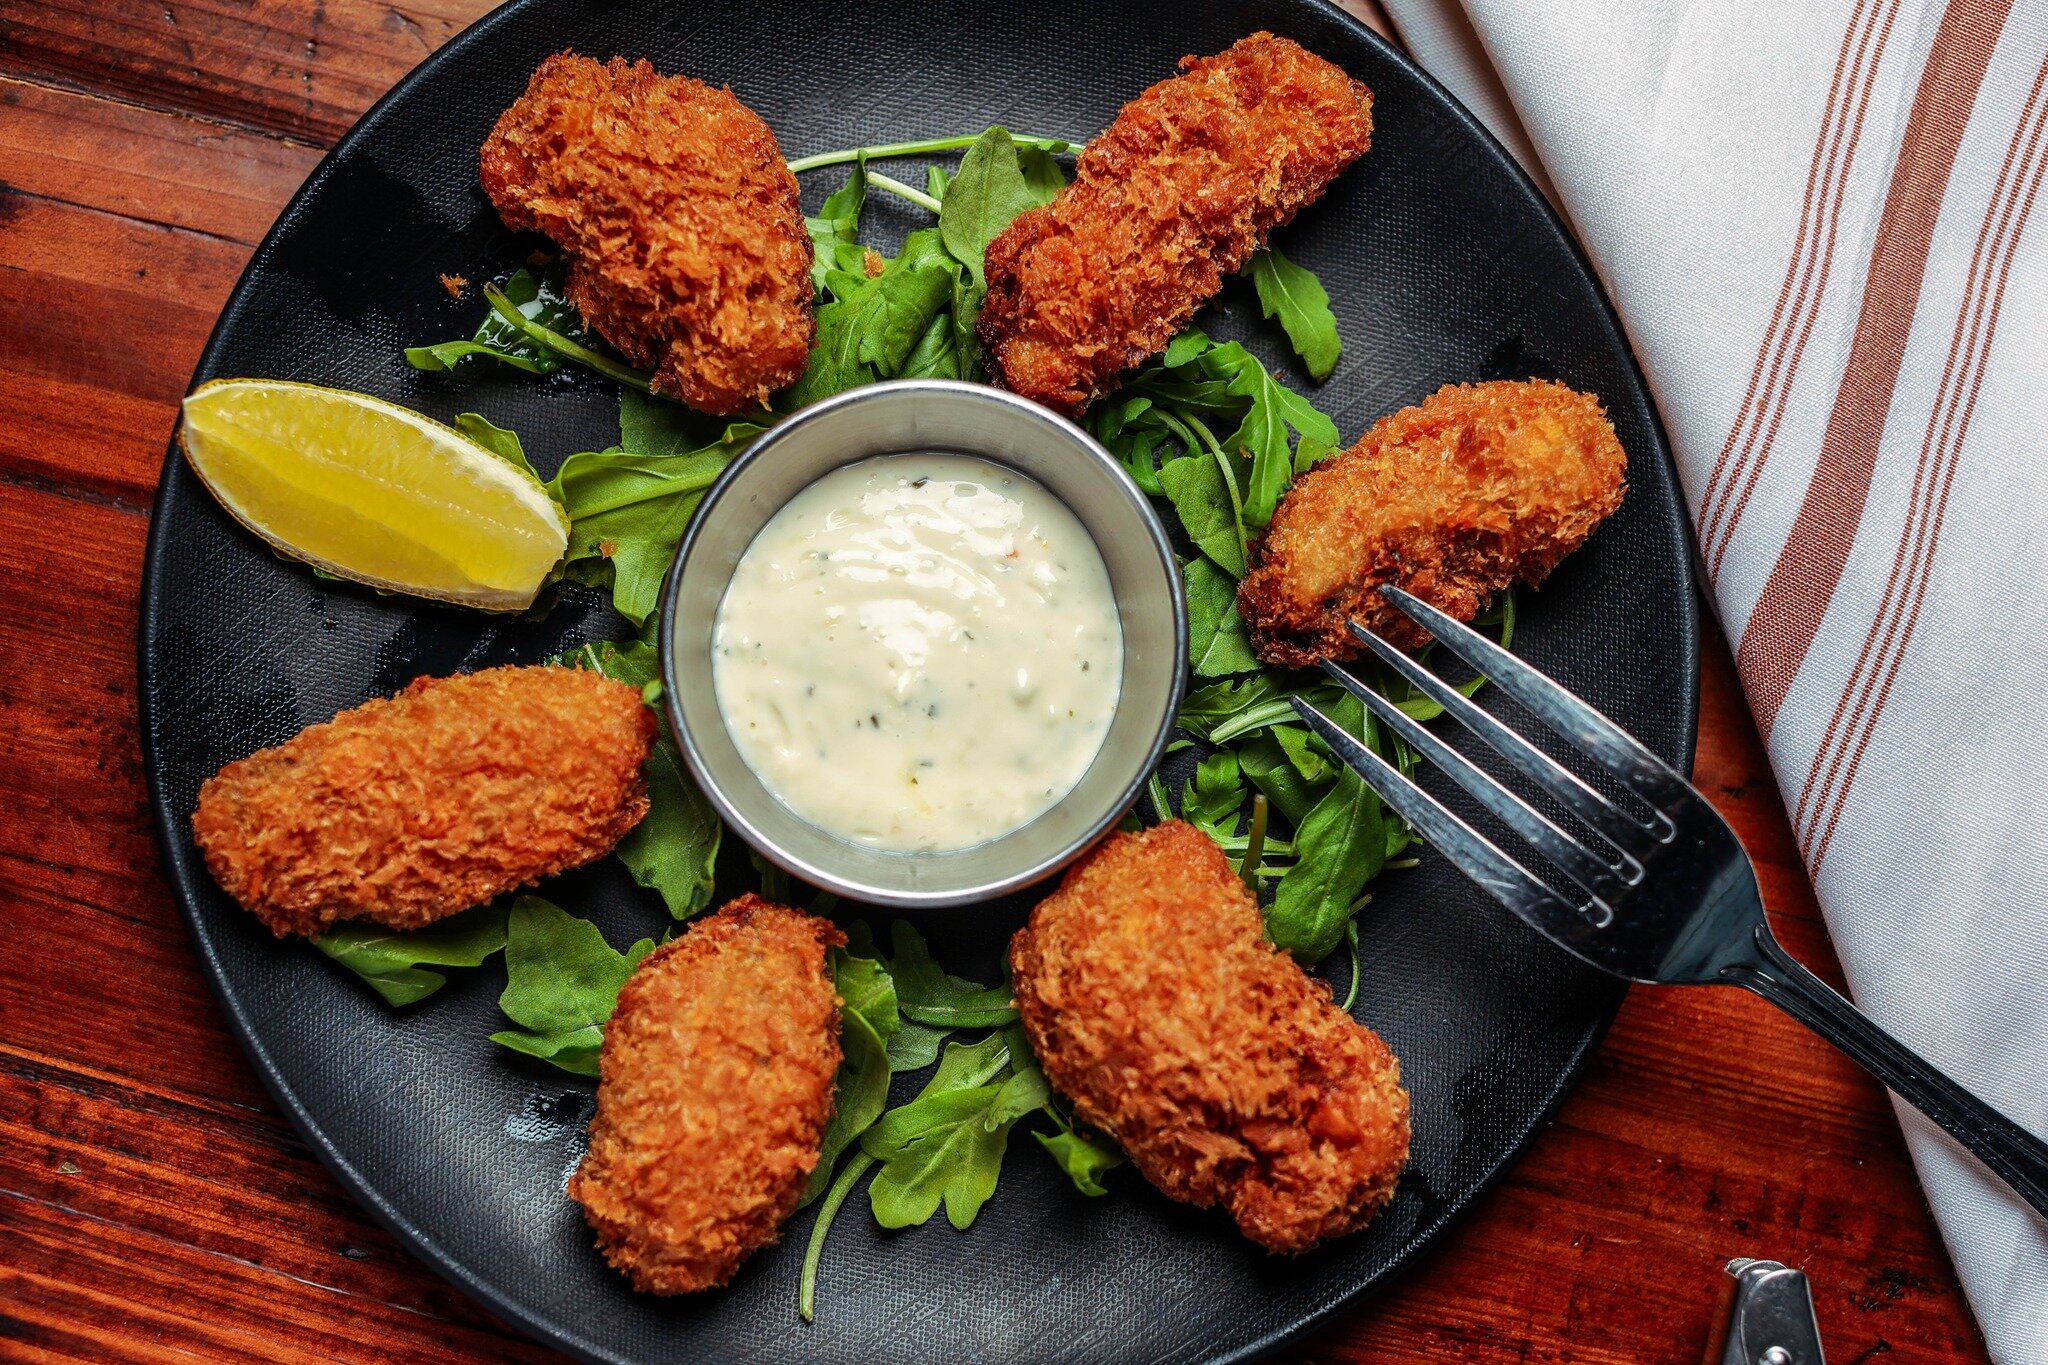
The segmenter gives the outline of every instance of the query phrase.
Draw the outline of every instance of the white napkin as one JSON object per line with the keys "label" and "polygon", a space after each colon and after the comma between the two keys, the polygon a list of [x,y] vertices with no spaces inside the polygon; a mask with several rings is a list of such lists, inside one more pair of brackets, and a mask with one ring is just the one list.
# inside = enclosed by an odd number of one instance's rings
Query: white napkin
{"label": "white napkin", "polygon": [[[2048,571],[2048,206],[2029,220],[2048,155],[2048,0],[1687,0],[1382,0],[1409,49],[1522,156],[1536,158],[1609,288],[1667,423],[1719,609],[1856,1000],[1883,1025],[2019,1122],[2048,1135]],[[1994,1358],[2015,1365],[2048,1363],[2048,1226],[1908,1106],[1898,1106],[1918,1169]]]}

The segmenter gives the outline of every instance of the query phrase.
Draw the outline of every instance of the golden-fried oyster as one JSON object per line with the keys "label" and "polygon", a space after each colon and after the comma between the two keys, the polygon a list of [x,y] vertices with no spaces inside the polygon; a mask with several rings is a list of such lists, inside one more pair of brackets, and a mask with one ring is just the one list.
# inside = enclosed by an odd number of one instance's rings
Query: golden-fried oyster
{"label": "golden-fried oyster", "polygon": [[1621,504],[1626,456],[1598,400],[1559,384],[1532,380],[1445,386],[1422,403],[1382,418],[1355,446],[1301,476],[1282,500],[1239,587],[1238,603],[1262,660],[1293,668],[1357,656],[1363,647],[1345,628],[1352,619],[1409,648],[1428,637],[1379,594],[1381,585],[1399,586],[1460,620],[1471,620],[1496,593],[1516,582],[1535,586]]}
{"label": "golden-fried oyster", "polygon": [[645,814],[648,804],[642,769],[657,726],[637,689],[589,671],[537,666],[496,668],[462,676],[418,679],[392,699],[374,700],[224,767],[201,787],[192,830],[210,871],[223,888],[277,934],[318,935],[336,921],[363,919],[401,930],[417,928],[607,853]]}
{"label": "golden-fried oyster", "polygon": [[726,1284],[750,1253],[777,1240],[781,1224],[793,1212],[820,1157],[820,1142],[833,1111],[833,1080],[840,1061],[837,1000],[825,952],[845,939],[828,921],[747,894],[648,956],[627,979],[605,1032],[589,1150],[569,1184],[608,1261],[643,1291],[676,1295]]}
{"label": "golden-fried oyster", "polygon": [[1372,128],[1370,91],[1337,67],[1291,41],[1260,32],[1209,58],[1184,57],[1181,73],[1142,92],[1079,156],[1074,180],[1051,203],[1023,212],[990,243],[984,258],[988,290],[978,328],[992,368],[1005,386],[1071,417],[1112,387],[1119,374],[1162,349],[1278,225],[1286,223],[1368,148]]}
{"label": "golden-fried oyster", "polygon": [[1025,1030],[1052,1086],[1070,1099],[1079,1118],[1115,1138],[1143,1176],[1174,1199],[1227,1210],[1245,1236],[1270,1251],[1292,1253],[1362,1227],[1389,1201],[1409,1150],[1409,1103],[1396,1060],[1381,1039],[1337,1008],[1325,987],[1265,940],[1257,906],[1214,842],[1186,823],[1173,820],[1141,834],[1115,834],[1068,874],[1059,889],[1039,905],[1010,948],[1015,996]]}
{"label": "golden-fried oyster", "polygon": [[654,371],[654,387],[704,411],[728,416],[765,405],[771,393],[801,376],[813,336],[811,248],[798,200],[798,186],[769,127],[730,92],[684,76],[662,78],[647,61],[604,63],[566,53],[546,59],[482,145],[482,184],[509,227],[540,230],[560,244],[569,259],[566,294],[592,328],[634,364]]}

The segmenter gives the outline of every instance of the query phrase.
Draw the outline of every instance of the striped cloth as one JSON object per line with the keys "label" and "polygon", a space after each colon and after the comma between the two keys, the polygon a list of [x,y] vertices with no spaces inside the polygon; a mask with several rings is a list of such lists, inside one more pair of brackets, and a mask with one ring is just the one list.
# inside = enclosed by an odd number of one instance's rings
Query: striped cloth
{"label": "striped cloth", "polygon": [[[1706,574],[1855,997],[1875,1018],[2020,1122],[2048,1135],[2048,502],[2048,222],[2033,214],[2048,159],[2048,0],[1552,0],[1383,0],[1403,41],[1518,153],[1539,167],[1605,279],[1663,412],[1691,504]],[[2048,1363],[2048,1227],[1914,1112],[1900,1106],[1907,1140],[1995,1360],[2019,1365]]]}

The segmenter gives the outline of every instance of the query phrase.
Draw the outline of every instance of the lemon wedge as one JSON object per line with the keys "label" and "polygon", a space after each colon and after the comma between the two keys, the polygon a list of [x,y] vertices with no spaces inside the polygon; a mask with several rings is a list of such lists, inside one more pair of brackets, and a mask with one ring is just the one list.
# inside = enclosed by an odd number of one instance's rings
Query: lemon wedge
{"label": "lemon wedge", "polygon": [[226,378],[204,384],[184,400],[178,441],[194,471],[228,512],[278,550],[339,576],[379,588],[492,610],[517,611],[529,605],[566,548],[569,525],[564,512],[530,473],[437,421],[367,395],[301,383]]}

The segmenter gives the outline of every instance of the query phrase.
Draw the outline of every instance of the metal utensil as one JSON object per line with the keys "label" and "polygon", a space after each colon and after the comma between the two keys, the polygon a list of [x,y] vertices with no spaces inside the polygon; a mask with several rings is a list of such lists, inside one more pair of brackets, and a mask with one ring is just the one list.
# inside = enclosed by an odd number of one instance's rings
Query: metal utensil
{"label": "metal utensil", "polygon": [[1561,872],[1562,892],[1534,874],[1299,696],[1292,703],[1312,729],[1426,840],[1533,928],[1592,965],[1629,980],[1657,984],[1733,984],[1761,995],[1843,1050],[1968,1148],[2041,1214],[2048,1217],[2048,1144],[2003,1116],[1883,1030],[1787,954],[1768,927],[1753,867],[1733,830],[1689,782],[1599,712],[1495,643],[1406,592],[1388,586],[1382,593],[1436,640],[1554,731],[1640,802],[1640,811],[1612,801],[1401,651],[1354,621],[1350,630],[1385,662],[1567,809],[1594,837],[1567,832],[1348,673],[1327,662],[1324,670],[1423,758],[1436,765]]}
{"label": "metal utensil", "polygon": [[1704,1357],[1703,1365],[1826,1365],[1809,1280],[1805,1273],[1772,1260],[1736,1258],[1726,1263],[1723,1307],[1716,1333]]}

